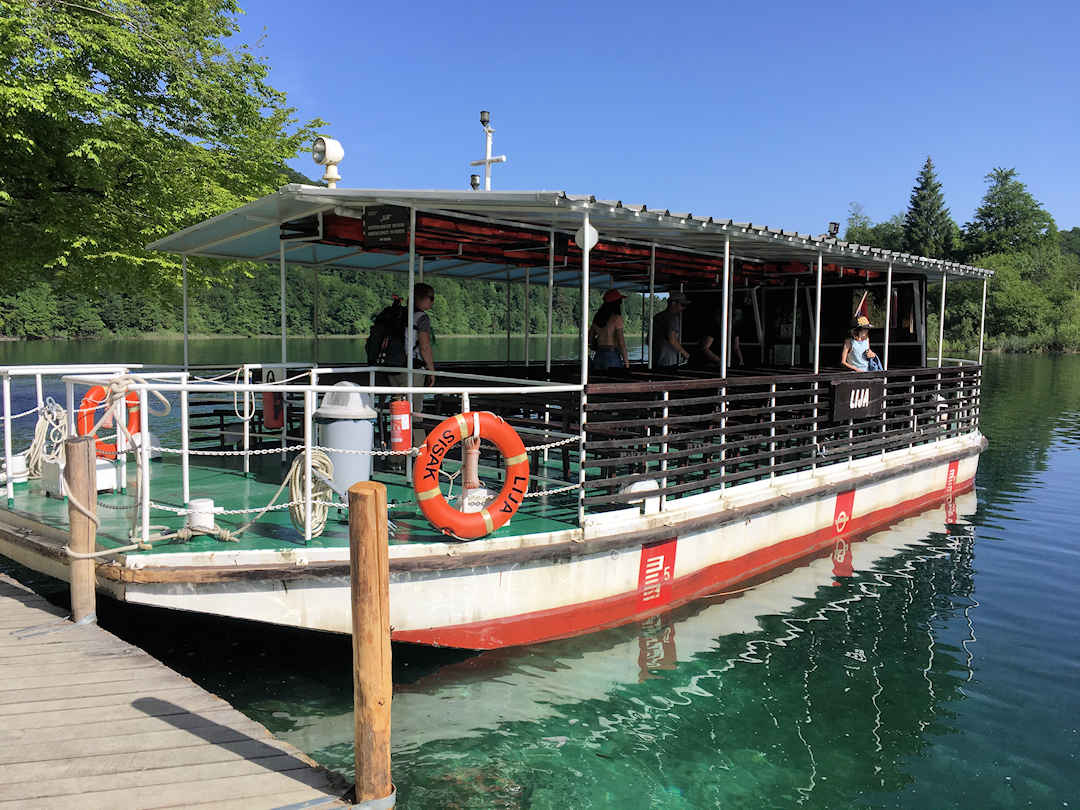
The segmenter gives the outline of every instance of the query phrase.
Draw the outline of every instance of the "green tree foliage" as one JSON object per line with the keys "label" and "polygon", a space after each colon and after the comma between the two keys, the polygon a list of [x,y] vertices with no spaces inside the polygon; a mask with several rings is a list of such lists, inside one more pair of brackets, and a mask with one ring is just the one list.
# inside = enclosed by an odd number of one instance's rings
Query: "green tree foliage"
{"label": "green tree foliage", "polygon": [[1057,232],[1053,218],[1028,191],[1024,183],[1018,180],[1016,170],[998,167],[985,176],[989,187],[972,221],[965,225],[965,236],[968,258],[1037,248],[1046,241],[1057,242]]}
{"label": "green tree foliage", "polygon": [[936,258],[947,257],[955,226],[945,205],[940,183],[937,179],[932,160],[928,156],[910,196],[909,206],[904,219],[902,244],[904,251],[918,255]]}
{"label": "green tree foliage", "polygon": [[0,0],[0,250],[6,269],[0,276],[0,294],[27,289],[46,279],[61,298],[76,295],[101,302],[123,291],[164,301],[175,297],[179,274],[176,258],[143,251],[145,243],[271,190],[286,180],[282,166],[309,138],[318,121],[298,127],[283,94],[267,84],[268,65],[245,46],[229,47],[239,9],[232,0],[122,0],[108,3],[29,0]]}
{"label": "green tree foliage", "polygon": [[1069,230],[1059,232],[1060,247],[1063,252],[1071,254],[1080,257],[1080,227],[1074,227]]}
{"label": "green tree foliage", "polygon": [[904,229],[903,215],[897,214],[885,221],[875,224],[871,220],[865,213],[862,204],[853,201],[849,207],[849,212],[844,237],[845,241],[898,251],[903,249]]}

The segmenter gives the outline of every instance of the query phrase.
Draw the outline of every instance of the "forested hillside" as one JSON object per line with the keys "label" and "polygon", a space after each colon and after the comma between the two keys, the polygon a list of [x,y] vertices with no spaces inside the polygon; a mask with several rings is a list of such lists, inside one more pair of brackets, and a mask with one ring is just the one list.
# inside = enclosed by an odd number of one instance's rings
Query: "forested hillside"
{"label": "forested hillside", "polygon": [[[0,0],[0,335],[28,338],[167,333],[181,331],[180,265],[176,257],[145,252],[143,244],[265,194],[299,177],[285,165],[305,148],[323,121],[298,122],[284,95],[268,83],[269,66],[246,46],[232,43],[239,10],[231,0],[211,0],[193,5],[182,0],[133,1],[109,6]],[[1080,349],[1080,228],[1062,232],[1012,169],[992,169],[982,205],[962,228],[952,219],[930,158],[917,176],[907,211],[875,224],[853,202],[845,239],[994,268],[987,313],[989,346],[1013,350]],[[191,332],[198,334],[253,335],[279,331],[277,266],[193,261],[189,269]],[[404,275],[325,272],[318,280],[318,321],[321,334],[365,334],[374,315],[396,294],[407,294]],[[435,276],[435,323],[442,334],[498,334],[507,329],[505,287],[498,282],[463,283]],[[950,284],[946,334],[950,345],[968,349],[977,342],[980,284]],[[289,331],[309,335],[314,327],[316,284],[311,270],[292,268],[289,273]],[[575,332],[577,295],[567,290],[556,294],[554,332]],[[546,289],[536,284],[530,299],[530,333],[546,331]],[[513,284],[510,319],[514,332],[521,332],[524,290]],[[641,296],[632,296],[626,307],[628,333],[640,332]]]}

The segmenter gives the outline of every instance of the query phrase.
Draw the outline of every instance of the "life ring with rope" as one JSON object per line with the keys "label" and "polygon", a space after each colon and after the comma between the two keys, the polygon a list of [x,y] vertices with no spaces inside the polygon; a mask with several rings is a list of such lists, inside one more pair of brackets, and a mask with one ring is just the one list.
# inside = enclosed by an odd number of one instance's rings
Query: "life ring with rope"
{"label": "life ring with rope", "polygon": [[[431,524],[442,533],[469,540],[485,536],[509,522],[520,506],[528,489],[529,475],[528,459],[523,442],[513,428],[501,418],[491,412],[467,412],[446,419],[433,429],[422,445],[413,466],[413,484],[422,512]],[[448,451],[464,439],[471,436],[487,439],[494,443],[504,458],[506,468],[504,484],[494,501],[477,512],[467,513],[454,508],[446,501],[439,486],[439,477],[442,463]]]}
{"label": "life ring with rope", "polygon": [[[81,436],[89,435],[94,430],[96,410],[107,401],[107,391],[102,385],[94,385],[88,389],[82,400],[76,415],[76,433]],[[140,432],[141,427],[139,395],[134,392],[128,392],[125,396],[125,405],[128,413],[127,432],[132,436]],[[117,445],[97,438],[95,446],[98,457],[114,460],[117,454]]]}

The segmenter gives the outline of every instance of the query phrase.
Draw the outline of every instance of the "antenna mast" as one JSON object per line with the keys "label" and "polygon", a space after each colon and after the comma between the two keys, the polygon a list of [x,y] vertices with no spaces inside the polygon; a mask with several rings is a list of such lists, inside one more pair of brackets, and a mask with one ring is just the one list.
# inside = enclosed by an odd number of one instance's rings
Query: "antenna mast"
{"label": "antenna mast", "polygon": [[[480,113],[480,121],[484,131],[484,140],[485,158],[470,162],[471,166],[483,166],[484,178],[483,176],[484,191],[491,191],[491,169],[493,164],[507,162],[506,155],[492,156],[494,128],[490,126],[490,112],[483,109]],[[478,190],[479,180],[478,175],[471,175],[471,185],[474,190]]]}

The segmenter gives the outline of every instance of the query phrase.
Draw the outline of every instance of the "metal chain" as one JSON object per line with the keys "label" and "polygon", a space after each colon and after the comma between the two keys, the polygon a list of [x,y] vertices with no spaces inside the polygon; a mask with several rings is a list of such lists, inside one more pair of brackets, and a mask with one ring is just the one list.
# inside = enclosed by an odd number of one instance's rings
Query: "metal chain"
{"label": "metal chain", "polygon": [[136,501],[123,506],[105,503],[99,499],[97,502],[98,509],[99,508],[115,511],[129,511],[138,508],[139,505]]}
{"label": "metal chain", "polygon": [[527,492],[524,496],[526,498],[542,497],[543,496],[559,494],[575,490],[580,488],[580,484],[573,484],[564,487],[553,489]]}
{"label": "metal chain", "polygon": [[[205,456],[233,456],[256,455],[266,455],[284,452],[301,451],[305,449],[303,444],[281,447],[251,450],[224,450],[220,451],[204,450],[188,450],[188,455]],[[154,451],[182,455],[184,451],[180,449],[150,446],[149,450]]]}
{"label": "metal chain", "polygon": [[314,445],[312,450],[319,450],[329,453],[336,453],[350,455],[391,456],[402,456],[406,455],[415,456],[419,455],[421,448],[417,447],[410,448],[406,450],[373,450],[351,449],[343,449]]}
{"label": "metal chain", "polygon": [[538,452],[580,441],[580,437],[574,436],[568,438],[540,445],[529,446],[525,448],[526,452]]}

